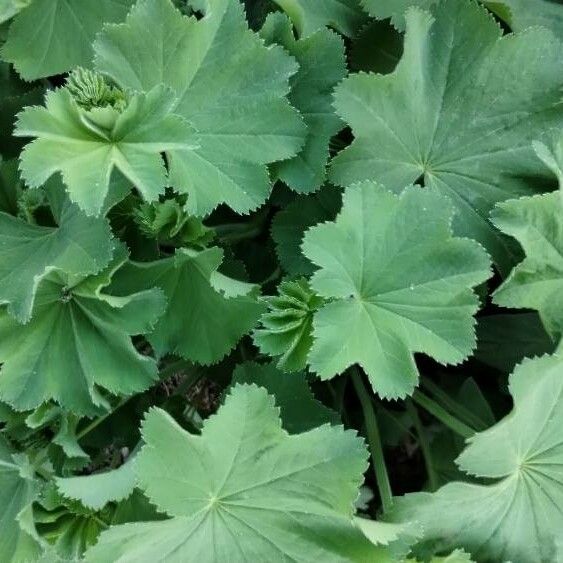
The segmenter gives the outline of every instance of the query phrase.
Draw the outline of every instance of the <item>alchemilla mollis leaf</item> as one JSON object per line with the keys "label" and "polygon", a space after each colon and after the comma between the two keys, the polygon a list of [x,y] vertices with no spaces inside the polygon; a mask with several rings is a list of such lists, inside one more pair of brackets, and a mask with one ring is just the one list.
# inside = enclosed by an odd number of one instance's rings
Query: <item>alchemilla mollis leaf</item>
{"label": "alchemilla mollis leaf", "polygon": [[[178,190],[188,194],[187,208],[192,214],[205,215],[223,202],[239,213],[246,213],[264,203],[270,191],[270,181],[266,165],[295,156],[303,144],[306,131],[302,119],[288,102],[289,79],[298,69],[296,62],[279,46],[266,47],[260,37],[248,29],[239,0],[209,0],[198,4],[204,7],[205,17],[198,19],[182,15],[169,0],[139,0],[124,24],[106,27],[95,43],[96,67],[113,78],[121,87],[138,91],[147,91],[162,83],[171,88],[177,99],[174,105],[174,112],[186,119],[197,130],[198,147],[192,151],[163,148],[169,154],[171,183]],[[162,53],[161,57],[153,57],[156,52]]]}
{"label": "alchemilla mollis leaf", "polygon": [[418,521],[424,526],[424,542],[434,542],[440,551],[461,545],[479,561],[511,560],[526,563],[555,561],[556,540],[560,535],[563,517],[560,508],[563,502],[563,447],[561,439],[561,427],[563,415],[563,361],[559,355],[524,361],[510,377],[510,389],[514,402],[514,410],[494,427],[471,438],[467,447],[457,461],[461,469],[472,475],[497,481],[486,485],[457,482],[449,483],[435,493],[415,493],[398,499],[392,515],[393,520]]}
{"label": "alchemilla mollis leaf", "polygon": [[448,196],[457,208],[454,224],[455,233],[475,238],[486,247],[501,270],[506,273],[515,257],[510,241],[489,222],[489,213],[497,202],[534,193],[535,188],[528,178],[545,176],[545,170],[533,151],[532,144],[546,129],[563,124],[563,113],[560,106],[563,81],[563,61],[560,42],[548,30],[536,28],[502,38],[499,26],[485,9],[468,0],[444,0],[432,13],[416,9],[408,10],[404,54],[394,73],[390,75],[362,74],[350,75],[336,90],[335,103],[338,114],[351,126],[355,140],[333,160],[331,179],[341,186],[372,178],[397,191],[420,178],[428,190]]}
{"label": "alchemilla mollis leaf", "polygon": [[120,251],[107,270],[97,276],[72,276],[55,270],[41,280],[36,293],[31,321],[22,326],[4,311],[0,313],[0,358],[3,363],[0,373],[0,398],[18,410],[32,409],[51,399],[73,413],[91,416],[108,407],[107,394],[126,395],[144,390],[156,379],[157,371],[154,360],[137,352],[131,341],[131,336],[149,332],[165,309],[166,298],[158,288],[121,297],[114,297],[103,292],[113,273],[125,260]]}
{"label": "alchemilla mollis leaf", "polygon": [[412,393],[419,380],[413,353],[424,353],[444,364],[457,364],[469,356],[475,346],[474,315],[479,307],[479,301],[472,289],[491,276],[489,257],[482,247],[473,240],[454,237],[451,232],[452,204],[433,191],[408,186],[399,196],[372,182],[364,182],[348,188],[345,193],[342,210],[334,222],[317,225],[304,234],[303,253],[319,268],[311,277],[311,287],[329,302],[315,313],[313,321],[313,343],[309,358],[309,366],[324,379],[330,378],[359,363],[368,375],[374,390],[384,398],[400,398]]}
{"label": "alchemilla mollis leaf", "polygon": [[217,563],[231,559],[264,561],[287,560],[303,562],[318,559],[334,561],[368,561],[373,547],[352,524],[351,518],[353,502],[365,468],[366,451],[362,441],[351,431],[325,425],[302,434],[290,435],[283,430],[273,398],[256,386],[236,385],[218,414],[207,421],[200,437],[187,433],[166,413],[158,409],[149,410],[143,425],[144,446],[137,460],[138,479],[148,498],[172,518],[161,522],[148,522],[118,526],[102,534],[98,544],[87,553],[86,560],[92,563],[111,560],[134,561],[140,556],[153,561],[183,562],[190,559]]}

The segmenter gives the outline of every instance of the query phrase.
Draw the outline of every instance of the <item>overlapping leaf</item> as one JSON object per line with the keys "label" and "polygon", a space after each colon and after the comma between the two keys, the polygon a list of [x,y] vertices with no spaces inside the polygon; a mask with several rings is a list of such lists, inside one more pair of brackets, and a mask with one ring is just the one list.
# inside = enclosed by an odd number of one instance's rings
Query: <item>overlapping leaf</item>
{"label": "overlapping leaf", "polygon": [[264,388],[275,397],[276,406],[280,408],[280,416],[283,428],[292,434],[307,431],[327,423],[336,424],[340,422],[337,413],[326,407],[313,396],[304,372],[299,372],[292,374],[286,374],[277,369],[273,363],[267,364],[260,364],[253,362],[246,362],[237,366],[233,374],[232,384],[254,384]]}
{"label": "overlapping leaf", "polygon": [[297,70],[296,62],[279,47],[266,47],[258,36],[248,29],[241,4],[236,0],[209,0],[197,4],[205,7],[205,18],[184,17],[168,0],[139,0],[124,24],[106,28],[95,44],[97,68],[110,76],[122,87],[145,92],[161,82],[172,89],[178,98],[174,111],[187,119],[199,132],[199,148],[189,152],[168,149],[171,182],[176,189],[189,194],[187,206],[191,214],[205,215],[223,202],[239,213],[246,213],[262,204],[271,190],[266,164],[293,157],[303,144],[305,129],[302,120],[286,99],[289,89],[288,80]]}
{"label": "overlapping leaf", "polygon": [[[63,0],[33,1],[19,0],[20,5],[24,8],[17,16],[10,28],[7,40],[1,51],[2,58],[13,64],[24,79],[31,80],[65,72],[78,65],[90,65],[93,56],[92,43],[97,32],[101,30],[104,23],[120,21],[124,19],[134,0]],[[18,12],[17,2],[11,2],[15,5],[12,16]]]}
{"label": "overlapping leaf", "polygon": [[300,37],[307,37],[327,26],[332,27],[347,36],[354,36],[357,31],[366,20],[366,15],[360,7],[360,0],[325,0],[321,2],[314,0],[274,0],[286,13],[291,19]]}
{"label": "overlapping leaf", "polygon": [[31,512],[31,504],[36,500],[40,489],[28,460],[25,455],[14,453],[1,436],[0,438],[0,505],[2,509],[0,516],[0,559],[4,561],[24,561],[33,560],[39,556],[40,546],[36,539],[26,531],[24,521],[28,520]]}
{"label": "overlapping leaf", "polygon": [[302,114],[308,129],[305,144],[300,153],[292,159],[277,164],[273,169],[278,177],[298,192],[307,193],[319,188],[325,180],[327,163],[329,156],[329,139],[342,128],[342,123],[335,113],[332,104],[332,90],[346,76],[346,69],[344,43],[337,34],[326,29],[321,30],[306,39],[296,40],[289,20],[280,14],[272,14],[267,19],[261,31],[262,37],[269,43],[279,43],[299,62],[299,71],[290,79],[291,91],[288,99]]}
{"label": "overlapping leaf", "polygon": [[485,245],[501,269],[507,272],[514,257],[509,241],[489,221],[489,213],[497,202],[534,192],[534,183],[528,178],[546,175],[530,144],[546,129],[563,123],[563,114],[560,110],[563,64],[561,45],[549,31],[538,28],[501,38],[501,30],[485,9],[467,0],[446,0],[439,5],[433,18],[429,13],[415,9],[408,10],[404,54],[395,72],[385,76],[360,74],[352,75],[341,84],[335,93],[337,111],[353,129],[355,141],[334,159],[331,177],[334,182],[344,185],[367,179],[374,179],[397,190],[421,177],[428,190],[444,194],[451,198],[457,209],[454,227],[457,233],[473,237]]}
{"label": "overlapping leaf", "polygon": [[514,400],[514,409],[506,418],[488,430],[472,437],[468,446],[458,459],[461,469],[470,474],[498,481],[490,486],[457,482],[448,484],[434,494],[416,493],[397,499],[392,515],[392,520],[419,521],[424,529],[424,545],[431,545],[441,551],[463,546],[478,562],[508,560],[526,563],[555,561],[556,543],[563,525],[563,518],[560,508],[563,502],[563,445],[561,441],[561,426],[563,422],[563,359],[559,356],[547,356],[537,359],[524,361],[514,372],[510,379],[510,390]]}
{"label": "overlapping leaf", "polygon": [[442,363],[456,364],[464,360],[475,347],[474,316],[480,303],[471,288],[483,282],[490,276],[488,255],[476,241],[452,237],[450,225],[453,209],[448,201],[434,192],[413,187],[406,188],[399,197],[370,181],[347,188],[341,213],[334,222],[318,225],[305,233],[303,252],[319,269],[311,279],[311,288],[330,301],[316,313],[314,319],[313,345],[309,357],[309,365],[324,379],[331,378],[357,362],[365,369],[376,392],[387,398],[406,397],[417,384],[418,374],[413,355],[417,352],[426,353]]}
{"label": "overlapping leaf", "polygon": [[0,313],[0,360],[4,363],[0,372],[0,398],[19,410],[29,410],[52,398],[66,409],[78,414],[93,415],[108,405],[101,389],[114,394],[130,394],[146,389],[156,377],[157,371],[155,361],[136,352],[129,335],[148,333],[165,308],[165,298],[158,289],[115,297],[104,294],[103,289],[109,282],[114,270],[124,261],[118,256],[107,271],[95,277],[78,278],[56,271],[43,278],[37,290],[31,322],[21,326],[4,311]]}
{"label": "overlapping leaf", "polygon": [[42,279],[53,269],[59,269],[70,275],[81,275],[96,274],[108,264],[112,256],[114,244],[109,225],[106,220],[88,217],[66,199],[55,211],[58,227],[45,227],[27,223],[4,212],[0,212],[0,302],[8,304],[8,312],[21,322],[29,321],[37,288]]}
{"label": "overlapping leaf", "polygon": [[549,194],[505,202],[497,207],[493,214],[493,222],[504,232],[516,238],[520,243],[526,253],[526,258],[516,266],[502,286],[495,292],[494,299],[497,304],[507,307],[537,309],[546,328],[557,341],[563,334],[563,200],[560,193],[554,192]]}
{"label": "overlapping leaf", "polygon": [[274,401],[262,388],[238,385],[234,388],[219,413],[206,422],[201,436],[188,435],[166,412],[156,409],[149,411],[143,426],[144,447],[137,460],[139,480],[149,498],[173,518],[162,522],[151,522],[118,526],[102,534],[99,543],[87,553],[86,560],[92,562],[112,560],[135,561],[141,556],[152,561],[177,562],[191,560],[218,562],[229,560],[368,561],[373,547],[351,523],[353,502],[365,468],[365,446],[352,432],[326,425],[302,434],[290,436],[282,428]]}
{"label": "overlapping leaf", "polygon": [[129,262],[117,275],[112,286],[112,291],[121,295],[156,287],[162,288],[168,299],[168,305],[164,314],[148,337],[158,354],[174,353],[199,363],[208,364],[218,361],[234,347],[240,338],[255,326],[264,307],[255,299],[256,287],[227,277],[217,271],[223,259],[223,252],[215,247],[200,252],[188,249],[179,249],[174,256],[149,263]]}
{"label": "overlapping leaf", "polygon": [[171,113],[175,100],[170,91],[162,86],[156,86],[146,94],[133,95],[122,112],[110,107],[93,108],[86,110],[79,106],[67,88],[49,91],[45,100],[45,107],[26,108],[19,116],[15,134],[24,137],[37,137],[24,150],[21,157],[21,168],[23,177],[31,187],[42,186],[55,172],[60,172],[71,199],[90,215],[99,214],[108,194],[112,171],[116,169],[132,182],[146,200],[155,200],[168,184],[166,168],[160,152],[174,148],[177,152],[190,151],[194,146],[193,130],[183,119]]}

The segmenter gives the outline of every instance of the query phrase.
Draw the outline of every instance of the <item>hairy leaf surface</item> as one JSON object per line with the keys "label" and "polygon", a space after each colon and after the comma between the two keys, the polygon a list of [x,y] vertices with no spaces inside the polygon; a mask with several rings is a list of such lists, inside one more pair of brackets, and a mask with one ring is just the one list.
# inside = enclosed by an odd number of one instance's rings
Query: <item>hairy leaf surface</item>
{"label": "hairy leaf surface", "polygon": [[290,435],[283,430],[273,399],[261,388],[237,385],[231,392],[219,413],[206,422],[201,436],[189,435],[166,413],[158,409],[150,410],[143,425],[144,447],[137,460],[139,481],[152,502],[171,516],[171,520],[118,526],[102,534],[99,542],[87,555],[86,560],[92,562],[112,560],[133,561],[140,556],[156,561],[180,562],[189,559],[218,562],[231,559],[265,561],[280,560],[311,561],[320,559],[333,561],[368,560],[372,548],[351,521],[353,502],[365,468],[365,447],[353,432],[326,425],[302,434]]}
{"label": "hairy leaf surface", "polygon": [[19,115],[15,135],[25,137],[36,137],[22,152],[21,167],[23,177],[31,187],[40,187],[56,172],[60,172],[71,199],[90,215],[99,214],[108,193],[112,171],[116,169],[132,182],[146,200],[155,200],[168,184],[166,167],[160,153],[167,150],[188,151],[194,148],[193,130],[183,119],[171,113],[174,99],[170,91],[162,86],[155,86],[149,93],[133,95],[122,112],[108,108],[94,108],[88,111],[81,108],[66,88],[49,91],[45,99],[45,107],[28,107]]}
{"label": "hairy leaf surface", "polygon": [[434,542],[440,551],[463,546],[478,561],[512,560],[526,563],[555,561],[556,542],[563,525],[563,518],[560,508],[563,502],[563,445],[561,441],[561,426],[563,422],[563,359],[559,356],[545,356],[538,359],[526,360],[515,370],[510,379],[510,389],[514,402],[514,409],[506,418],[488,430],[471,437],[468,446],[458,459],[459,467],[469,474],[499,481],[489,486],[457,482],[450,483],[435,493],[416,493],[397,499],[392,515],[394,520],[419,521],[424,529],[426,543]]}
{"label": "hairy leaf surface", "polygon": [[205,17],[199,20],[183,16],[168,0],[139,0],[124,24],[106,28],[96,42],[96,66],[123,87],[145,92],[161,82],[171,88],[177,97],[174,111],[189,121],[198,131],[199,148],[186,152],[165,148],[169,153],[171,182],[175,188],[189,194],[187,207],[191,214],[205,215],[224,202],[239,213],[245,213],[262,205],[271,190],[266,164],[294,156],[303,144],[305,129],[302,120],[287,100],[289,78],[297,71],[297,63],[279,47],[266,47],[260,38],[248,29],[241,4],[236,0],[208,0],[199,4],[205,7]]}
{"label": "hairy leaf surface", "polygon": [[501,30],[485,9],[469,1],[448,0],[440,4],[433,18],[430,13],[415,9],[408,10],[404,54],[395,72],[391,75],[353,74],[336,89],[335,100],[337,111],[353,130],[355,140],[333,160],[331,179],[338,184],[345,185],[371,178],[397,190],[421,177],[428,190],[446,195],[454,202],[457,212],[453,225],[456,233],[475,238],[485,245],[500,268],[507,273],[515,256],[508,240],[489,222],[489,213],[497,202],[535,192],[530,178],[546,175],[530,144],[547,128],[558,126],[563,122],[560,106],[563,77],[563,61],[560,42],[547,30],[536,28],[501,38]]}
{"label": "hairy leaf surface", "polygon": [[331,302],[323,306],[314,316],[313,344],[309,357],[310,367],[324,379],[331,378],[358,362],[368,375],[375,391],[385,398],[404,397],[412,392],[417,384],[418,374],[413,355],[417,352],[424,353],[445,364],[456,364],[464,360],[475,347],[474,318],[479,302],[471,288],[485,281],[490,275],[488,255],[476,241],[452,237],[450,225],[453,210],[448,201],[434,192],[409,186],[398,196],[372,182],[365,182],[346,189],[342,211],[334,222],[318,225],[305,233],[303,252],[319,269],[311,279],[312,288]]}

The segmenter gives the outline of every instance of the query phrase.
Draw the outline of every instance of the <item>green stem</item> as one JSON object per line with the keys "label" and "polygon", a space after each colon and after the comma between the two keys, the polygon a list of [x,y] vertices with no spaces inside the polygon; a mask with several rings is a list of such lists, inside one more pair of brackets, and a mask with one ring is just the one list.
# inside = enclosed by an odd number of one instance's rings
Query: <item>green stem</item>
{"label": "green stem", "polygon": [[406,407],[417,432],[418,440],[424,459],[429,484],[431,491],[435,491],[438,487],[438,477],[435,471],[432,460],[432,455],[426,431],[422,424],[418,415],[418,412],[411,399],[406,401]]}
{"label": "green stem", "polygon": [[93,420],[93,421],[77,433],[76,437],[77,441],[81,439],[96,428],[110,416],[113,414],[128,402],[132,397],[130,396],[124,398],[110,411]]}
{"label": "green stem", "polygon": [[415,402],[434,416],[449,428],[464,438],[469,438],[475,434],[475,430],[462,422],[448,412],[436,402],[417,389],[413,394],[412,398]]}
{"label": "green stem", "polygon": [[451,412],[455,412],[457,417],[469,426],[473,427],[477,431],[485,430],[487,426],[483,421],[463,405],[452,398],[436,384],[428,378],[422,378],[422,386],[433,395],[434,399],[440,403],[445,409]]}
{"label": "green stem", "polygon": [[361,374],[357,368],[352,368],[351,373],[352,381],[361,404],[368,438],[376,481],[380,495],[384,512],[388,512],[391,508],[393,503],[392,492],[385,463],[381,438],[375,414],[370,396],[363,382]]}

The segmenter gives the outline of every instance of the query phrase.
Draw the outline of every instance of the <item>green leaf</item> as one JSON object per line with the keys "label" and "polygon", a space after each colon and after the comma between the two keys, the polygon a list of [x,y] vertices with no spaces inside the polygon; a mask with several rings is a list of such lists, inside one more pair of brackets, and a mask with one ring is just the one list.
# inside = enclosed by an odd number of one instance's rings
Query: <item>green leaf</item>
{"label": "green leaf", "polygon": [[524,361],[510,377],[510,391],[514,401],[514,409],[508,416],[487,431],[475,435],[469,439],[469,444],[457,461],[463,471],[478,477],[498,480],[492,484],[481,485],[458,482],[449,483],[434,494],[417,493],[396,499],[391,519],[395,521],[420,521],[424,530],[424,545],[430,545],[441,552],[462,546],[478,561],[550,562],[555,560],[555,539],[559,537],[563,524],[563,518],[560,508],[563,502],[563,445],[561,441],[561,427],[563,423],[563,359],[559,356],[545,356],[538,359]]}
{"label": "green leaf", "polygon": [[99,543],[87,553],[86,560],[92,562],[113,560],[134,561],[140,556],[152,561],[178,562],[187,560],[217,562],[233,559],[244,561],[309,561],[316,560],[343,561],[368,561],[372,546],[352,524],[353,503],[366,466],[366,451],[362,441],[352,432],[326,425],[302,434],[290,436],[283,429],[272,397],[259,387],[238,385],[231,392],[219,413],[206,422],[201,436],[187,434],[164,410],[152,409],[147,415],[143,427],[144,446],[137,460],[139,480],[151,501],[171,516],[171,520],[118,526],[102,534]]}
{"label": "green leaf", "polygon": [[170,180],[175,189],[188,194],[187,209],[193,215],[205,215],[224,202],[238,213],[245,213],[260,206],[270,193],[270,184],[266,164],[293,157],[302,146],[305,132],[302,120],[286,99],[289,88],[288,80],[297,70],[296,62],[279,47],[266,47],[257,35],[248,30],[241,4],[236,0],[209,0],[204,3],[206,16],[200,19],[184,17],[169,0],[139,0],[123,25],[108,26],[95,43],[97,69],[112,77],[120,86],[139,91],[148,90],[162,82],[177,94],[175,112],[189,121],[198,131],[199,148],[188,152],[169,148]]}
{"label": "green leaf", "polygon": [[177,249],[176,255],[153,262],[144,263],[130,262],[117,274],[111,289],[116,294],[126,294],[155,287],[161,287],[168,299],[168,308],[148,337],[159,357],[171,352],[201,364],[209,364],[219,361],[234,347],[242,336],[249,332],[256,324],[263,308],[254,295],[256,286],[228,278],[217,271],[223,259],[223,251],[215,247],[200,252],[189,249]]}
{"label": "green leaf", "polygon": [[404,30],[405,26],[405,15],[408,9],[413,6],[427,11],[440,1],[438,0],[360,0],[361,5],[369,14],[378,19],[384,19],[391,18],[392,23],[400,30]]}
{"label": "green leaf", "polygon": [[345,49],[342,39],[335,33],[326,29],[322,29],[306,39],[296,40],[289,19],[280,14],[271,14],[267,19],[261,31],[261,35],[268,44],[277,43],[283,46],[299,63],[299,70],[290,80],[291,92],[288,99],[302,114],[308,129],[304,147],[296,157],[275,165],[273,169],[278,178],[300,193],[308,193],[317,189],[323,184],[326,176],[326,167],[329,156],[329,141],[343,126],[332,105],[332,93],[334,88],[346,75]]}
{"label": "green leaf", "polygon": [[333,300],[322,307],[314,316],[314,340],[309,359],[310,366],[323,379],[329,379],[357,363],[365,370],[375,391],[385,398],[400,398],[412,393],[419,379],[413,353],[424,353],[444,364],[456,364],[468,357],[475,346],[474,315],[480,304],[471,288],[485,281],[491,275],[489,257],[479,244],[472,240],[452,237],[450,224],[453,210],[448,200],[431,191],[413,187],[407,188],[398,196],[369,181],[346,189],[342,211],[335,222],[318,225],[306,233],[303,245],[304,254],[320,268],[311,279],[311,287],[322,296]]}
{"label": "green leaf", "polygon": [[0,374],[0,398],[18,410],[34,409],[51,398],[72,413],[93,416],[109,406],[100,389],[104,389],[113,394],[130,394],[144,390],[157,378],[157,370],[154,360],[138,353],[131,342],[130,335],[148,333],[165,308],[165,298],[158,289],[117,297],[104,294],[102,289],[107,286],[115,269],[124,261],[117,258],[107,271],[97,277],[75,278],[56,271],[43,278],[37,290],[31,322],[21,326],[4,311],[0,313],[0,360],[3,364]]}
{"label": "green leaf", "polygon": [[134,468],[135,458],[130,458],[118,469],[82,476],[59,478],[55,480],[58,492],[67,498],[78,501],[86,507],[97,511],[103,508],[110,502],[122,501],[131,495],[136,485],[136,477]]}
{"label": "green leaf", "polygon": [[336,424],[340,423],[338,415],[333,411],[325,406],[315,398],[310,389],[304,373],[300,372],[289,374],[285,374],[275,367],[273,363],[267,364],[259,364],[252,362],[246,362],[237,366],[233,374],[232,384],[253,384],[265,388],[269,394],[275,397],[276,406],[279,407],[283,428],[290,433],[298,433],[307,431],[327,423]]}
{"label": "green leaf", "polygon": [[111,259],[114,248],[114,242],[109,224],[105,219],[88,217],[66,199],[57,218],[59,227],[45,227],[27,223],[6,213],[0,212],[0,302],[7,304],[7,311],[20,322],[26,322],[30,319],[37,289],[42,280],[54,269],[62,270],[69,275],[83,276],[97,273],[105,267]]}
{"label": "green leaf", "polygon": [[563,121],[560,108],[563,61],[560,44],[548,30],[537,28],[502,38],[500,28],[484,8],[466,0],[451,0],[441,3],[434,18],[429,13],[415,9],[408,10],[404,54],[395,72],[389,75],[353,74],[336,89],[335,100],[336,111],[352,128],[356,140],[333,160],[331,180],[342,186],[371,178],[397,191],[421,177],[429,191],[442,193],[451,198],[457,209],[453,230],[458,234],[475,238],[489,250],[500,269],[507,273],[514,259],[514,251],[508,240],[489,222],[489,213],[497,202],[534,192],[534,183],[528,178],[545,176],[545,171],[530,145],[547,128],[559,126]]}
{"label": "green leaf", "polygon": [[286,372],[298,371],[306,368],[308,355],[313,342],[312,333],[313,314],[325,303],[324,299],[313,292],[305,279],[302,278],[296,281],[281,282],[278,288],[278,295],[264,298],[270,309],[260,319],[261,325],[254,333],[254,341],[263,353],[277,358],[277,367]]}
{"label": "green leaf", "polygon": [[5,158],[13,158],[18,156],[23,145],[22,141],[13,137],[12,132],[15,124],[16,114],[26,106],[41,103],[43,96],[43,87],[30,85],[25,83],[18,78],[10,65],[0,62],[0,102],[2,109],[0,113],[0,131],[2,131],[2,135],[0,135],[0,155]]}
{"label": "green leaf", "polygon": [[314,270],[314,266],[303,254],[300,248],[305,231],[310,227],[320,222],[333,220],[341,207],[341,191],[329,186],[314,194],[299,196],[276,214],[273,220],[271,231],[276,247],[276,253],[283,269],[292,276],[310,275]]}
{"label": "green leaf", "polygon": [[0,5],[0,23],[4,23],[13,17],[30,4],[34,0],[1,0]]}
{"label": "green leaf", "polygon": [[43,77],[59,74],[79,65],[86,66],[90,64],[93,56],[92,43],[96,35],[102,28],[103,22],[115,22],[123,20],[134,0],[50,0],[46,2],[35,0],[19,13],[11,25],[6,42],[1,51],[3,59],[13,64],[23,78],[28,81]]}
{"label": "green leaf", "polygon": [[71,199],[90,215],[100,213],[109,190],[111,172],[116,169],[132,182],[146,200],[156,200],[168,184],[166,168],[160,152],[173,148],[179,151],[190,151],[194,146],[193,130],[183,119],[171,113],[175,102],[170,91],[161,86],[156,86],[149,93],[133,95],[122,112],[110,106],[86,110],[79,105],[67,88],[49,91],[45,99],[45,107],[38,106],[25,109],[18,117],[15,135],[23,137],[37,137],[22,151],[21,168],[23,177],[31,187],[40,187],[56,172],[60,172]]}
{"label": "green leaf", "polygon": [[502,19],[515,31],[521,31],[528,27],[541,26],[545,27],[551,30],[561,39],[563,39],[563,8],[557,0],[487,0],[483,2],[488,8]]}
{"label": "green leaf", "polygon": [[2,509],[0,517],[0,560],[5,561],[28,561],[36,559],[40,552],[40,544],[24,529],[23,520],[28,519],[32,503],[36,500],[39,493],[39,483],[35,480],[33,470],[26,456],[12,452],[7,443],[0,436],[0,505]]}
{"label": "green leaf", "polygon": [[504,202],[493,211],[492,220],[503,232],[516,238],[522,246],[527,257],[517,265],[506,280],[494,294],[494,302],[505,307],[537,309],[546,329],[557,342],[563,334],[563,223],[561,219],[563,212],[563,200],[560,193],[554,192],[548,194]]}
{"label": "green leaf", "polygon": [[68,412],[57,405],[50,403],[44,403],[27,416],[25,420],[26,425],[32,429],[39,429],[47,427],[51,427],[53,435],[51,439],[52,443],[60,446],[64,454],[69,458],[78,460],[78,463],[82,462],[87,463],[90,458],[88,454],[83,450],[78,441],[77,432],[77,428],[80,421],[80,417]]}
{"label": "green leaf", "polygon": [[360,0],[324,0],[320,2],[316,0],[272,0],[282,8],[291,19],[300,37],[308,37],[326,26],[332,27],[341,33],[352,38],[367,18],[360,6]]}

